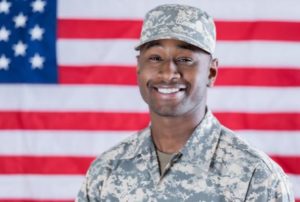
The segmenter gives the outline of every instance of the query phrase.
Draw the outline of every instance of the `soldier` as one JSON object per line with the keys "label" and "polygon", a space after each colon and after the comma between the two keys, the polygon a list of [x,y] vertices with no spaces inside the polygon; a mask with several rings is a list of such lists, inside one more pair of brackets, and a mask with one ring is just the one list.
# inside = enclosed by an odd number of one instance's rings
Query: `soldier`
{"label": "soldier", "polygon": [[221,125],[206,105],[207,88],[213,85],[216,78],[218,62],[212,55],[215,49],[216,37],[215,25],[212,18],[205,12],[198,8],[184,5],[167,4],[159,6],[149,11],[144,20],[140,41],[136,48],[139,52],[137,58],[138,68],[137,72],[139,89],[144,100],[149,106],[151,121],[150,126],[139,132],[103,154],[93,162],[87,173],[86,178],[77,198],[78,202],[115,201],[226,201],[276,201],[287,202],[294,201],[286,176],[280,167],[262,152],[256,150],[240,139],[230,130]]}

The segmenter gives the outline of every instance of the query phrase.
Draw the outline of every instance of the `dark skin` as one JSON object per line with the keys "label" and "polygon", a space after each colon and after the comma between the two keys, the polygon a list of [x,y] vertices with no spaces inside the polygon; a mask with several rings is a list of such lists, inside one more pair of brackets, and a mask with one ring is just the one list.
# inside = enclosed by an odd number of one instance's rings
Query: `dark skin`
{"label": "dark skin", "polygon": [[183,147],[195,128],[201,121],[204,117],[206,108],[207,88],[213,84],[216,78],[218,63],[217,59],[212,59],[211,55],[196,47],[181,41],[172,39],[164,39],[151,42],[141,47],[139,56],[137,56],[138,64],[138,83],[141,94],[144,100],[149,106],[151,121],[151,133],[154,143],[158,150],[167,153],[177,153]]}

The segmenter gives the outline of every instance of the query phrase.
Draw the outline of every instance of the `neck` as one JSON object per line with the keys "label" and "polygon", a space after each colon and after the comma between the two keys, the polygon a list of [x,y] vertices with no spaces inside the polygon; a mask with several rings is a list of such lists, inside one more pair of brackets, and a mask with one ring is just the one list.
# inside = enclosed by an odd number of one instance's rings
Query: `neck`
{"label": "neck", "polygon": [[151,118],[151,132],[154,143],[158,150],[167,153],[177,153],[184,146],[196,127],[200,122],[203,118],[205,114],[205,106],[196,112],[191,115],[184,116],[174,117],[161,116],[153,112],[150,112]]}

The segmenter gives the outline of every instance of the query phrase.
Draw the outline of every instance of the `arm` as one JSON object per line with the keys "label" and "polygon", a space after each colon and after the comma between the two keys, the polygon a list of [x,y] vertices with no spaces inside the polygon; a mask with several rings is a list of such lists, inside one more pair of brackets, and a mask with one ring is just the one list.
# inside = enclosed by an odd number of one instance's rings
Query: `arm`
{"label": "arm", "polygon": [[101,192],[104,180],[106,179],[109,173],[109,169],[104,165],[109,165],[105,162],[100,159],[96,159],[91,165],[87,173],[83,183],[79,192],[76,199],[76,202],[100,202],[101,200]]}
{"label": "arm", "polygon": [[275,165],[270,168],[265,165],[267,164],[260,163],[256,168],[253,173],[248,189],[246,196],[245,201],[273,202],[294,202],[294,197],[288,181],[287,177],[279,166]]}

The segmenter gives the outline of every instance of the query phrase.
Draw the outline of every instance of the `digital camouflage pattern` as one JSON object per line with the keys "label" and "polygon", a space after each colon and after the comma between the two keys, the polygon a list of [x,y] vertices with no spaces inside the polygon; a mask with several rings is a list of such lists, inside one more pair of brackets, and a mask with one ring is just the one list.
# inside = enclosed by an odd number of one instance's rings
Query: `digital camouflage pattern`
{"label": "digital camouflage pattern", "polygon": [[160,176],[158,163],[155,148],[152,141],[150,130],[151,126],[136,134],[103,154],[93,162],[89,169],[84,183],[77,199],[78,202],[95,202],[104,201],[108,202],[123,201],[135,202],[138,201],[149,202],[168,201],[172,202],[187,201],[193,202],[200,201],[220,202],[225,201],[231,202],[250,201],[264,202],[267,201],[288,202],[295,201],[289,188],[289,184],[285,175],[280,167],[264,154],[248,146],[249,145],[240,139],[231,131],[220,124],[209,110],[202,121],[197,127],[182,150],[172,158],[164,173]]}
{"label": "digital camouflage pattern", "polygon": [[213,19],[205,12],[198,8],[193,7],[184,5],[170,4],[166,4],[157,7],[151,10],[146,14],[143,25],[140,40],[140,42],[136,48],[138,50],[140,46],[146,43],[154,40],[165,39],[177,39],[196,46],[212,54],[213,54],[215,48],[216,38],[216,34],[215,25]]}

